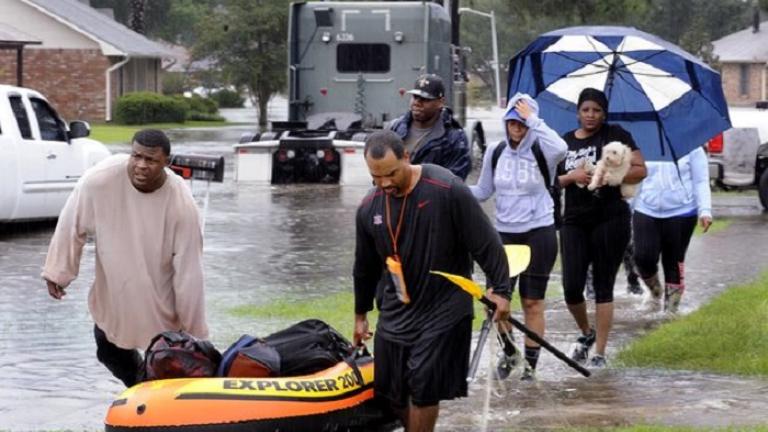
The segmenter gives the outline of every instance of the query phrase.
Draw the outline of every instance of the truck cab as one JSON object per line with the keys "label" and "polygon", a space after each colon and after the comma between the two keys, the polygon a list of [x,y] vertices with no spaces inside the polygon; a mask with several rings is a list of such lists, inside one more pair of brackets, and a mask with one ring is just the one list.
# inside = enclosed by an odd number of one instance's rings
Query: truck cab
{"label": "truck cab", "polygon": [[110,154],[102,143],[86,138],[90,132],[89,124],[77,120],[67,125],[43,95],[33,90],[14,86],[0,85],[0,222],[56,218],[74,186],[85,170]]}
{"label": "truck cab", "polygon": [[404,92],[411,88],[416,77],[423,73],[435,73],[445,78],[447,106],[451,106],[451,73],[450,18],[444,8],[436,3],[422,2],[310,2],[291,4],[289,31],[289,121],[315,121],[318,125],[341,113],[354,114],[365,127],[381,127],[407,109],[408,97]]}
{"label": "truck cab", "polygon": [[[451,40],[451,24],[449,14],[440,4],[426,1],[383,2],[367,1],[347,2],[335,1],[296,2],[290,5],[288,40],[289,114],[286,122],[273,122],[270,131],[245,135],[235,147],[235,177],[237,181],[259,181],[272,183],[317,182],[351,184],[371,184],[362,153],[365,137],[374,129],[387,127],[388,123],[407,111],[410,99],[407,92],[421,73],[434,73],[443,77],[446,88],[446,106],[451,107],[453,77],[457,67]],[[472,129],[482,131],[482,125],[475,124]]]}

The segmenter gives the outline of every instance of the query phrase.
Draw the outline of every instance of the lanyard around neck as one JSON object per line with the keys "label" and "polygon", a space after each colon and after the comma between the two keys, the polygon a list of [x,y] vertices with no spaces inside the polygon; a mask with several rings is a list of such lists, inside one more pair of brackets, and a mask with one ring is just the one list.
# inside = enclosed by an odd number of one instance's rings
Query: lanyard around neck
{"label": "lanyard around neck", "polygon": [[385,200],[385,207],[386,223],[387,227],[393,246],[393,252],[395,257],[399,260],[398,249],[398,245],[397,241],[399,237],[401,231],[407,200],[408,194],[406,193],[404,197],[400,212],[398,219],[397,225],[394,232],[393,231],[391,223],[390,196],[387,193]]}

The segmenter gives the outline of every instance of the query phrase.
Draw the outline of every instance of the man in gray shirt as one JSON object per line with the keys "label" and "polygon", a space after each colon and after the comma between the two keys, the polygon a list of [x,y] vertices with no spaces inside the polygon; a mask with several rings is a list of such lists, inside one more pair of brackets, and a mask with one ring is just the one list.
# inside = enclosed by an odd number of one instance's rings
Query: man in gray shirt
{"label": "man in gray shirt", "polygon": [[427,74],[419,77],[416,81],[413,89],[407,92],[412,95],[409,112],[395,120],[390,127],[403,141],[406,149],[410,155],[410,162],[414,164],[432,163],[448,169],[463,180],[467,177],[471,168],[470,152],[467,137],[461,125],[452,117],[452,113],[449,108],[445,107],[445,89],[442,78],[433,74]]}

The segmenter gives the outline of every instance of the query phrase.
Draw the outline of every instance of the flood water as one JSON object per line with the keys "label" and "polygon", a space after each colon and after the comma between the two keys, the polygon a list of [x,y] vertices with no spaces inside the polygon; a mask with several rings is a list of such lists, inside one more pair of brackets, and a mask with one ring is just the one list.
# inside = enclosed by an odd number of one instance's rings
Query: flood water
{"label": "flood water", "polygon": [[[210,200],[205,218],[205,264],[208,313],[214,344],[224,348],[242,333],[266,334],[277,329],[282,323],[256,322],[231,315],[228,311],[234,306],[266,304],[275,299],[305,299],[350,289],[354,242],[354,212],[367,187],[308,185],[279,186],[233,183],[230,146],[245,129],[235,127],[215,132],[195,131],[173,134],[175,151],[223,154],[229,159],[225,183],[210,185]],[[91,322],[86,303],[88,287],[93,277],[93,245],[86,246],[79,278],[72,284],[64,301],[51,300],[39,276],[54,225],[48,224],[0,225],[0,381],[0,430],[18,431],[39,430],[101,431],[107,407],[123,387],[96,361]],[[443,404],[439,430],[481,430],[543,429],[566,426],[598,426],[644,422],[689,425],[768,424],[768,382],[697,373],[636,369],[609,369],[585,380],[545,353],[540,360],[539,382],[524,385],[512,379],[490,385],[489,410],[485,411],[487,370],[481,370],[468,398]],[[751,280],[768,262],[768,216],[762,213],[755,195],[715,196],[715,217],[730,217],[733,221],[729,229],[693,238],[687,261],[687,288],[682,311],[690,311],[731,284]],[[634,310],[640,299],[625,294],[621,276],[617,288],[617,318],[608,357],[623,344],[647,330],[658,317],[644,317]],[[574,327],[562,301],[555,298],[548,303],[548,339],[565,351],[574,337]],[[199,182],[192,184],[195,195],[202,200],[207,186]]]}

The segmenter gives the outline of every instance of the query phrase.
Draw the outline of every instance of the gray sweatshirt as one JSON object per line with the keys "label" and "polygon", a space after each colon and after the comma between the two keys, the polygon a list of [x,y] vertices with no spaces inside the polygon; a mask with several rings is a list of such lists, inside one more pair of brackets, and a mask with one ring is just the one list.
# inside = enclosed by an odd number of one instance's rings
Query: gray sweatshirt
{"label": "gray sweatshirt", "polygon": [[[480,175],[477,184],[469,187],[473,194],[479,201],[485,201],[495,194],[496,221],[495,225],[498,232],[521,233],[537,228],[554,224],[553,209],[554,204],[548,191],[531,147],[537,140],[547,163],[550,179],[556,179],[556,166],[563,160],[568,147],[561,137],[538,117],[538,105],[529,95],[517,94],[510,100],[504,118],[520,118],[514,113],[514,107],[518,100],[523,99],[531,106],[532,113],[524,123],[529,129],[521,142],[515,150],[510,147],[508,137],[497,144],[506,146],[498,160],[496,169],[492,170],[492,157],[495,146],[489,146],[486,150]],[[506,132],[506,120],[502,121]]]}

